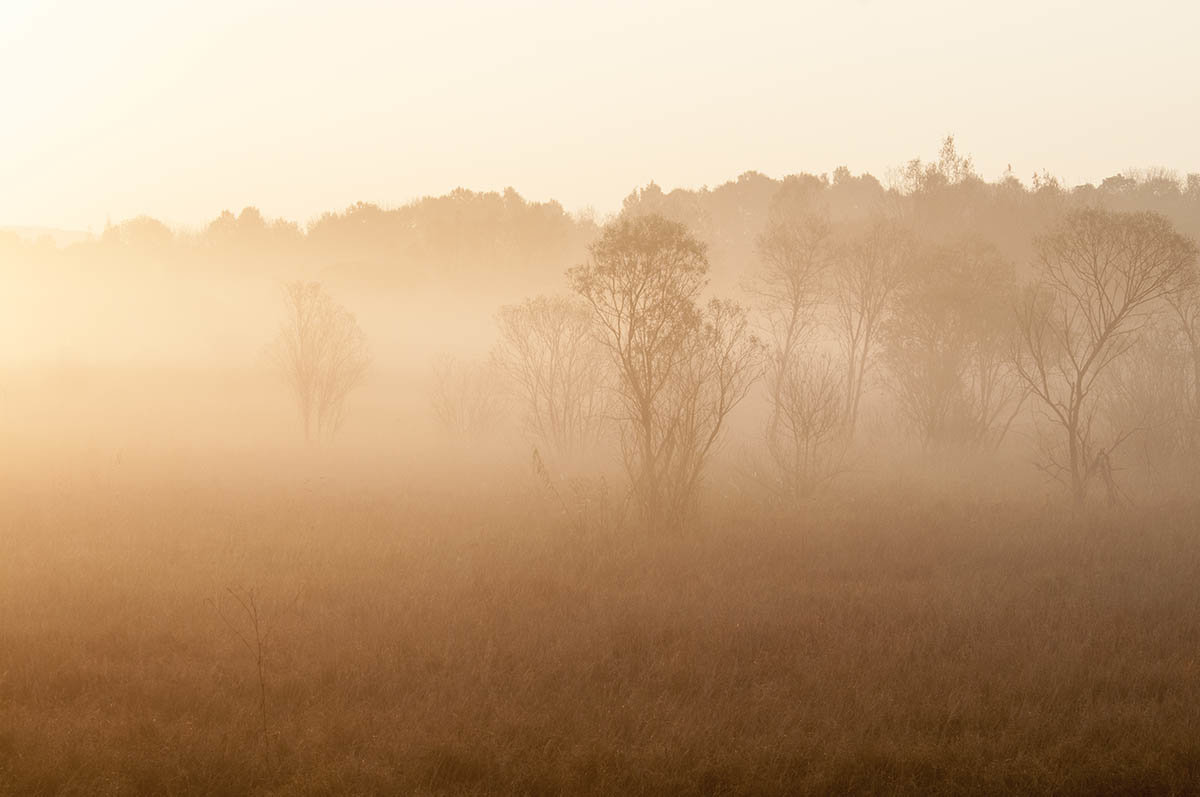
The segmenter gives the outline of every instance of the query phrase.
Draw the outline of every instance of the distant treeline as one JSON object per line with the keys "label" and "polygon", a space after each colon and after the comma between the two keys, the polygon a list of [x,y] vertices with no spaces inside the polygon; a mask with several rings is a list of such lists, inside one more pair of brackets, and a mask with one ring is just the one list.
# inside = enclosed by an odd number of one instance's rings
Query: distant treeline
{"label": "distant treeline", "polygon": [[256,207],[248,207],[236,214],[226,211],[198,231],[175,230],[147,215],[110,225],[95,239],[58,249],[48,237],[31,243],[14,232],[0,232],[0,256],[35,263],[63,262],[84,265],[140,264],[264,274],[279,277],[324,274],[372,285],[400,285],[427,282],[508,278],[515,275],[560,274],[565,266],[581,255],[599,227],[590,219],[569,215],[558,202],[528,202],[510,188],[503,193],[481,193],[458,189],[444,196],[424,198],[392,210],[360,202],[339,213],[326,213],[303,228],[293,221],[265,218]]}
{"label": "distant treeline", "polygon": [[[376,286],[462,281],[478,287],[518,279],[557,280],[567,267],[583,261],[602,224],[589,213],[571,214],[557,202],[530,202],[510,188],[501,193],[457,189],[441,197],[426,197],[393,209],[363,202],[319,217],[303,227],[292,221],[265,218],[255,207],[224,213],[199,230],[174,230],[147,215],[109,225],[97,238],[58,249],[52,241],[28,242],[15,233],[0,232],[0,258],[36,263],[61,262],[83,265],[140,264],[262,273],[277,277],[323,274]],[[773,214],[799,198],[824,205],[834,226],[849,226],[881,214],[899,219],[923,240],[983,239],[1022,272],[1031,255],[1031,240],[1069,208],[1083,205],[1162,213],[1184,235],[1200,240],[1200,174],[1179,175],[1164,169],[1127,172],[1070,189],[1045,172],[1025,182],[1010,173],[991,183],[981,178],[948,137],[935,161],[914,160],[886,176],[886,184],[870,174],[853,175],[845,166],[828,175],[797,174],[775,179],[752,170],[715,188],[663,190],[652,182],[624,199],[623,214],[655,213],[685,224],[708,247],[714,282],[731,286],[758,261],[757,242]]]}

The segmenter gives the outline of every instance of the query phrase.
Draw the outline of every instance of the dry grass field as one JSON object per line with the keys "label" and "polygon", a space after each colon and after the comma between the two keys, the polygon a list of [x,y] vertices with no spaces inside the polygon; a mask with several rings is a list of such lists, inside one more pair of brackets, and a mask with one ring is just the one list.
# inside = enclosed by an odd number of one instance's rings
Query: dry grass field
{"label": "dry grass field", "polygon": [[[942,497],[899,489],[833,499],[788,522],[724,505],[685,535],[654,538],[629,529],[580,535],[526,482],[469,486],[380,488],[278,483],[241,487],[163,477],[117,487],[10,483],[0,507],[0,792],[7,794],[392,794],[1189,793],[1200,785],[1200,507],[1181,505],[1109,516],[1076,515],[1056,506]],[[265,734],[252,628],[230,591],[255,600],[264,640]]]}
{"label": "dry grass field", "polygon": [[1200,795],[1200,2],[868,2],[217,0],[0,0],[0,797],[387,795]]}

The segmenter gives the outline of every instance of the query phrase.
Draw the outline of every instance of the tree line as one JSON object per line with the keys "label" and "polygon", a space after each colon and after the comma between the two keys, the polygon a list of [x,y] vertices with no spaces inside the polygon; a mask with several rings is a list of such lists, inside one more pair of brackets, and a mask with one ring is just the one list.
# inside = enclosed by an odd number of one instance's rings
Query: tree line
{"label": "tree line", "polygon": [[[773,202],[735,296],[720,296],[711,281],[710,246],[685,224],[633,202],[599,231],[584,262],[566,271],[565,290],[501,308],[490,368],[444,366],[433,408],[446,425],[470,436],[487,426],[501,385],[518,400],[525,434],[543,459],[564,463],[613,439],[641,521],[651,528],[679,527],[696,513],[704,477],[734,409],[758,386],[766,407],[755,475],[771,502],[791,510],[837,476],[860,435],[864,396],[871,390],[885,397],[894,419],[926,452],[994,451],[1019,421],[1032,430],[1035,463],[1079,504],[1097,491],[1115,504],[1123,499],[1113,463],[1135,435],[1158,465],[1195,470],[1200,463],[1200,311],[1196,244],[1161,213],[1073,202],[1026,231],[1030,260],[1021,267],[974,229],[937,230],[909,204],[880,204],[858,218],[835,220],[823,180],[794,180]],[[914,179],[955,184],[971,179],[970,164],[947,148],[936,166],[909,165]],[[294,321],[287,322],[279,346],[287,352]],[[331,369],[345,368],[347,359],[328,355]],[[280,360],[294,374],[304,359]],[[287,302],[310,295],[293,287]]]}
{"label": "tree line", "polygon": [[[174,230],[154,218],[142,217],[110,223],[90,241],[58,249],[49,242],[26,242],[14,233],[0,232],[0,259],[41,264],[65,263],[97,268],[154,263],[169,267],[222,270],[282,278],[327,272],[384,288],[438,280],[496,284],[531,278],[555,281],[566,263],[581,262],[601,225],[591,212],[569,213],[558,203],[529,201],[510,188],[500,192],[475,192],[459,188],[443,196],[425,197],[394,208],[364,202],[299,223],[266,217],[254,206],[222,214],[193,230]],[[758,256],[758,238],[771,216],[795,197],[817,193],[833,225],[860,223],[885,210],[931,241],[968,233],[989,243],[1020,270],[1032,261],[1031,233],[1073,206],[1094,206],[1123,211],[1151,211],[1165,215],[1182,234],[1200,240],[1200,174],[1179,175],[1164,169],[1128,170],[1093,184],[1069,187],[1045,171],[1021,179],[1010,171],[993,181],[983,180],[949,137],[932,161],[915,159],[885,175],[853,174],[845,166],[825,175],[797,174],[777,179],[752,171],[716,187],[665,192],[653,183],[629,193],[622,204],[621,213],[655,213],[683,224],[706,246],[714,284],[732,290]]]}
{"label": "tree line", "polygon": [[590,214],[569,215],[556,203],[528,202],[513,191],[483,194],[462,190],[391,209],[361,203],[307,225],[266,219],[254,208],[223,214],[198,231],[175,231],[148,217],[108,226],[96,240],[61,248],[0,234],[0,258],[38,264],[160,263],[168,267],[236,269],[285,278],[286,320],[271,353],[296,398],[306,438],[328,439],[342,423],[347,395],[362,382],[372,359],[354,316],[317,284],[293,279],[310,264],[377,286],[463,278],[475,286],[558,284],[546,294],[500,309],[494,354],[485,362],[437,361],[431,405],[443,426],[468,439],[496,425],[504,395],[518,398],[523,429],[544,462],[567,462],[609,443],[619,451],[641,517],[654,527],[679,523],[695,510],[703,478],[735,408],[749,396],[766,408],[751,474],[771,503],[792,508],[840,476],[863,435],[863,408],[873,402],[926,453],[994,452],[1021,427],[1037,465],[1078,503],[1097,492],[1114,504],[1123,500],[1120,469],[1135,457],[1152,473],[1196,473],[1200,448],[1200,301],[1194,272],[1200,223],[1200,175],[1179,176],[1164,170],[1133,171],[1069,190],[1048,173],[984,181],[948,136],[934,161],[912,160],[881,180],[840,167],[831,175],[793,175],[777,181],[752,171],[718,188],[664,192],[653,183],[628,195],[619,214],[602,226]]}
{"label": "tree line", "polygon": [[0,231],[0,262],[110,269],[149,268],[184,269],[287,279],[297,274],[321,274],[341,281],[390,290],[430,283],[494,284],[508,280],[535,281],[556,276],[563,263],[579,259],[598,227],[588,214],[568,214],[558,202],[529,202],[510,188],[502,192],[475,192],[460,188],[444,196],[423,198],[392,209],[361,201],[340,212],[325,213],[302,226],[290,220],[266,218],[256,207],[224,212],[197,229],[175,229],[147,215],[109,224],[94,238],[59,248],[48,237],[30,242],[14,232]]}

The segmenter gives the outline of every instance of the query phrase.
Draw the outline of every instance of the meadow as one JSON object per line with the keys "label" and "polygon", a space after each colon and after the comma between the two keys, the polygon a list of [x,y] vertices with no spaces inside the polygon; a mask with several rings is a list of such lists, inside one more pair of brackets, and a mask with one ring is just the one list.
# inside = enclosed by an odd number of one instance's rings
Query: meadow
{"label": "meadow", "polygon": [[[86,477],[6,479],[0,523],[0,794],[354,794],[1189,793],[1200,781],[1200,505],[1179,502],[1102,514],[1029,497],[979,497],[899,484],[836,491],[795,516],[772,516],[733,495],[709,502],[704,518],[679,534],[648,535],[632,527],[579,529],[528,475],[515,468],[370,480],[276,477],[217,479],[166,472],[119,481]],[[253,596],[264,637],[265,730],[252,629],[236,598]]]}
{"label": "meadow", "polygon": [[1200,46],[1200,3],[1023,2],[997,10],[951,2],[518,2],[0,0],[0,758],[0,795],[1087,795],[1200,794]]}

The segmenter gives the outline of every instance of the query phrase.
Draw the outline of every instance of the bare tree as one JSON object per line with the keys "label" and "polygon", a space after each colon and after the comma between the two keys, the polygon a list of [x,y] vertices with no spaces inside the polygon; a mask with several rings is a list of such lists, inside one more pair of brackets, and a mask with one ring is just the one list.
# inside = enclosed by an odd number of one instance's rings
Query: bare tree
{"label": "bare tree", "polygon": [[616,398],[620,408],[623,451],[636,502],[649,528],[680,527],[694,506],[701,474],[730,410],[743,399],[754,377],[758,343],[749,333],[745,312],[735,304],[713,301],[704,309],[698,303],[709,270],[704,246],[681,225],[653,215],[620,218],[605,227],[598,241],[591,246],[591,261],[568,272],[572,286],[590,305],[601,340],[617,371]]}
{"label": "bare tree", "polygon": [[666,427],[664,457],[660,461],[664,478],[660,483],[666,519],[680,523],[694,511],[704,467],[719,440],[727,415],[745,396],[760,372],[761,346],[751,333],[746,310],[732,301],[712,299],[704,308],[697,324],[683,341],[679,372],[667,383],[666,406],[670,419]]}
{"label": "bare tree", "polygon": [[1184,334],[1160,319],[1144,332],[1126,356],[1114,362],[1109,377],[1104,380],[1105,394],[1101,411],[1106,431],[1129,429],[1136,430],[1129,438],[1129,445],[1137,448],[1152,484],[1161,487],[1169,483],[1194,485],[1195,468],[1200,420],[1195,413],[1191,353]]}
{"label": "bare tree", "polygon": [[772,372],[770,389],[771,413],[767,437],[767,448],[774,470],[773,478],[766,485],[785,506],[794,506],[796,502],[811,495],[821,486],[836,476],[842,466],[847,450],[844,399],[844,370],[830,355],[805,351],[792,356],[785,369]]}
{"label": "bare tree", "polygon": [[808,350],[808,341],[817,326],[817,311],[822,298],[822,281],[826,273],[831,249],[831,227],[826,209],[807,203],[798,208],[775,208],[757,246],[762,266],[746,287],[758,300],[767,338],[766,387],[769,412],[765,437],[772,472],[766,482],[779,499],[790,505],[833,475],[845,450],[846,435],[842,434],[845,419],[844,380],[829,356],[818,357]]}
{"label": "bare tree", "polygon": [[1140,449],[1143,463],[1154,484],[1160,486],[1172,482],[1192,487],[1200,458],[1200,284],[1193,281],[1166,298],[1172,312],[1156,319],[1139,338],[1127,356],[1113,365],[1111,378],[1104,380],[1109,390],[1103,411],[1108,429],[1136,429],[1129,442]]}
{"label": "bare tree", "polygon": [[903,281],[912,248],[911,235],[893,222],[878,217],[862,231],[850,237],[839,249],[834,275],[833,330],[844,355],[846,366],[845,391],[845,408],[848,429],[851,436],[856,425],[867,376],[874,364],[883,329],[897,292]]}
{"label": "bare tree", "polygon": [[344,420],[345,400],[349,393],[363,382],[370,362],[366,338],[353,315],[329,296],[318,282],[298,282],[287,283],[283,288],[284,319],[277,337],[270,349],[271,356],[284,380],[292,390],[300,415],[306,441],[330,439]]}
{"label": "bare tree", "polygon": [[762,266],[747,285],[747,290],[758,299],[762,307],[770,343],[771,369],[783,367],[799,350],[814,327],[814,316],[821,299],[821,284],[829,261],[831,245],[831,226],[826,208],[804,208],[797,213],[774,209],[758,242],[758,251]]}
{"label": "bare tree", "polygon": [[1102,376],[1133,347],[1146,324],[1192,281],[1196,245],[1176,232],[1166,218],[1153,213],[1121,213],[1089,208],[1070,212],[1056,228],[1036,241],[1038,280],[1018,306],[1017,372],[1037,402],[1042,423],[1039,441],[1045,471],[1066,485],[1077,503],[1083,502],[1093,477],[1103,478],[1112,500],[1111,455],[1134,429],[1110,429],[1106,446],[1098,444],[1095,418],[1103,388]]}
{"label": "bare tree", "polygon": [[606,353],[595,336],[590,306],[576,299],[542,296],[502,308],[498,316],[500,338],[494,353],[499,369],[507,376],[523,406],[523,422],[528,435],[559,462],[567,461],[584,452],[599,440],[605,422],[608,361]]}
{"label": "bare tree", "polygon": [[430,398],[432,411],[440,427],[451,436],[465,441],[478,440],[494,430],[504,414],[504,393],[499,376],[491,362],[458,359],[451,355],[442,355],[434,360],[431,370]]}

